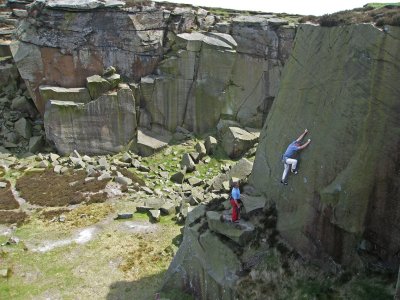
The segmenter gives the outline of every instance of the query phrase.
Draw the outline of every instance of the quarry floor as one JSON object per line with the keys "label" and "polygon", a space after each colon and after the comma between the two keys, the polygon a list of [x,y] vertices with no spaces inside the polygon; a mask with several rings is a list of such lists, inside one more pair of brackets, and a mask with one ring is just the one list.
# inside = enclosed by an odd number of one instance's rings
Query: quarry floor
{"label": "quarry floor", "polygon": [[[46,207],[46,201],[51,197],[60,200],[63,196],[68,203],[68,186],[81,175],[73,179],[70,175],[60,176],[50,172],[48,177],[26,176],[23,171],[11,167],[7,169],[0,168],[0,180],[9,182],[7,188],[0,189],[0,299],[156,299],[157,297],[171,299],[193,299],[177,291],[169,291],[158,294],[162,284],[164,275],[177,250],[182,239],[181,229],[182,225],[176,224],[175,215],[163,216],[158,223],[151,222],[147,213],[136,213],[137,202],[133,201],[134,191],[122,192],[112,185],[108,187],[108,196],[106,200],[102,196],[94,199],[93,203],[61,204],[55,207]],[[126,219],[116,219],[117,215],[122,213],[133,213],[133,217]],[[25,200],[21,190],[25,191],[36,204]],[[105,185],[98,183],[92,186],[93,190],[101,190]],[[5,219],[13,217],[12,221],[6,224]],[[177,162],[171,159],[171,165],[177,166]],[[24,163],[24,159],[17,159],[18,164]],[[76,197],[72,188],[70,197]],[[157,159],[152,157],[150,165]],[[52,189],[55,195],[48,195]],[[28,216],[20,216],[21,211]],[[18,181],[25,176],[30,178]],[[165,163],[165,156],[161,156]],[[15,203],[15,198],[20,206]]]}
{"label": "quarry floor", "polygon": [[159,223],[153,224],[149,222],[147,214],[134,214],[133,219],[114,220],[117,211],[133,211],[135,206],[122,198],[103,203],[91,205],[76,209],[80,212],[73,217],[81,219],[100,214],[104,216],[96,222],[84,222],[83,226],[74,224],[67,214],[65,222],[43,220],[33,213],[29,222],[17,228],[0,225],[0,269],[9,269],[8,278],[0,278],[0,299],[154,299],[162,283],[163,275],[172,259],[180,240],[180,227],[169,217],[163,217]]}

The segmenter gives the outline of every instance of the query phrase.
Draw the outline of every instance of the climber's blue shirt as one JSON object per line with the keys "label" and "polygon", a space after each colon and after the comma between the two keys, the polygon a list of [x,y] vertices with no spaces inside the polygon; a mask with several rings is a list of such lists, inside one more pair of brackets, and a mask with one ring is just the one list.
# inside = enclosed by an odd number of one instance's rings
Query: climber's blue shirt
{"label": "climber's blue shirt", "polygon": [[240,189],[235,187],[232,190],[231,194],[232,198],[236,200],[240,199]]}
{"label": "climber's blue shirt", "polygon": [[285,158],[292,158],[295,153],[299,150],[299,146],[296,145],[297,142],[295,141],[293,141],[288,147],[283,156]]}

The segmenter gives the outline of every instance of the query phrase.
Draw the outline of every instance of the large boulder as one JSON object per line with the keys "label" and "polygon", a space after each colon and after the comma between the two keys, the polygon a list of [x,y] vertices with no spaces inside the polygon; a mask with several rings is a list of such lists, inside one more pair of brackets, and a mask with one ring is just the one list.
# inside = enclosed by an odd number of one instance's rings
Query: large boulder
{"label": "large boulder", "polygon": [[[359,266],[360,260],[356,250],[363,239],[372,244],[372,253],[388,266],[397,268],[399,263],[398,250],[400,246],[400,229],[397,225],[400,215],[400,191],[399,158],[400,80],[400,28],[388,26],[385,32],[367,23],[349,26],[321,27],[301,25],[296,36],[296,43],[291,57],[287,63],[282,79],[282,88],[272,107],[261,136],[250,181],[268,200],[275,201],[279,217],[277,227],[282,236],[303,255],[314,258],[322,258],[328,255],[337,263]],[[298,176],[289,175],[287,187],[280,183],[283,167],[280,159],[288,144],[302,132],[303,128],[308,128],[311,145],[302,151]]]}
{"label": "large boulder", "polygon": [[144,156],[149,156],[154,154],[158,152],[167,147],[169,142],[171,139],[171,134],[164,132],[163,134],[145,129],[142,128],[138,130],[137,137],[137,142],[135,145],[135,149],[139,155]]}
{"label": "large boulder", "polygon": [[253,133],[241,128],[237,127],[228,127],[226,131],[222,135],[222,146],[224,150],[230,158],[236,158],[240,157],[248,150],[257,142],[259,137],[257,134]]}
{"label": "large boulder", "polygon": [[85,104],[66,101],[54,101],[52,100],[48,102],[44,119],[46,135],[47,139],[54,143],[59,153],[64,154],[69,153],[76,149],[79,153],[90,154],[103,154],[120,152],[130,147],[136,136],[136,129],[137,123],[136,118],[135,101],[131,89],[125,85],[121,85],[118,91],[102,96],[96,100]]}

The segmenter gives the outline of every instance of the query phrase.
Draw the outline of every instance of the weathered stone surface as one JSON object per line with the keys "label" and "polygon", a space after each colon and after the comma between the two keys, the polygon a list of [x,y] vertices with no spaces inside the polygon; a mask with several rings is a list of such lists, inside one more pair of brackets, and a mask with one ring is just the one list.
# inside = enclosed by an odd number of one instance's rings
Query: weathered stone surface
{"label": "weathered stone surface", "polygon": [[12,11],[13,15],[14,15],[19,18],[25,18],[29,15],[28,14],[27,10],[21,9],[13,9]]}
{"label": "weathered stone surface", "polygon": [[273,26],[269,26],[269,21],[274,22],[273,15],[257,15],[255,16],[238,16],[232,20],[232,35],[238,45],[237,51],[239,52],[272,59],[278,59],[279,39],[276,30]]}
{"label": "weathered stone surface", "polygon": [[94,75],[87,78],[87,80],[86,85],[89,92],[90,96],[92,99],[96,99],[100,97],[103,94],[111,89],[111,85],[109,81],[105,79],[98,75]]}
{"label": "weathered stone surface", "polygon": [[[90,9],[94,2],[103,7],[120,6],[121,2],[117,1],[86,1],[47,1],[44,6],[37,3],[34,7],[36,13],[21,21],[17,33],[17,41],[12,48],[12,52],[22,77],[31,91],[33,99],[39,111],[43,114],[45,105],[40,96],[38,89],[39,85],[47,85],[67,87],[85,87],[86,78],[95,74],[101,74],[106,67],[114,66],[122,76],[136,80],[153,72],[162,55],[164,34],[167,19],[164,18],[163,11],[154,8],[141,12],[134,12],[128,13],[117,8],[97,10]],[[75,11],[71,11],[75,5],[79,5]]]}
{"label": "weathered stone surface", "polygon": [[[235,53],[232,46],[227,44],[221,39],[206,36],[200,33],[178,35],[177,47],[181,49],[176,52],[176,56],[167,59],[162,65],[162,69],[165,75],[154,78],[154,82],[149,84],[144,95],[144,102],[153,122],[161,124],[166,128],[173,132],[177,126],[183,126],[193,132],[204,132],[216,125],[220,115],[220,103],[217,97],[228,83],[231,70],[235,60]],[[198,56],[194,52],[201,50]]]}
{"label": "weathered stone surface", "polygon": [[121,175],[114,177],[115,182],[119,183],[123,185],[130,185],[132,184],[132,180],[129,178]]}
{"label": "weathered stone surface", "polygon": [[[201,234],[197,231],[202,224],[197,224],[191,227],[185,227],[184,239],[165,276],[163,287],[166,291],[172,288],[184,289],[188,281],[191,282],[193,288],[200,299],[233,299],[234,293],[232,289],[238,277],[235,273],[241,269],[241,263],[232,249],[221,241],[217,236],[208,230]],[[217,287],[223,285],[223,289]]]}
{"label": "weathered stone surface", "polygon": [[161,214],[159,209],[155,210],[149,210],[150,217],[151,221],[155,222],[159,222],[160,220]]}
{"label": "weathered stone surface", "polygon": [[205,145],[201,142],[199,142],[195,145],[195,149],[199,155],[198,159],[200,160],[204,157],[206,156],[207,152]]}
{"label": "weathered stone surface", "polygon": [[196,166],[190,155],[187,153],[183,154],[180,164],[181,168],[182,169],[186,169],[187,172],[193,172],[195,170]]}
{"label": "weathered stone surface", "polygon": [[91,97],[90,97],[88,89],[84,88],[66,88],[50,86],[39,86],[39,92],[42,99],[43,103],[47,103],[47,101],[52,100],[70,101],[80,103],[86,103],[91,101]]}
{"label": "weathered stone surface", "polygon": [[176,212],[176,205],[170,202],[166,202],[168,203],[164,203],[160,208],[161,213],[165,215],[169,215],[177,213]]}
{"label": "weathered stone surface", "polygon": [[218,144],[218,142],[216,138],[212,136],[208,136],[205,140],[205,146],[207,154],[211,154],[215,151]]}
{"label": "weathered stone surface", "polygon": [[267,199],[263,196],[251,196],[246,194],[242,194],[241,196],[241,200],[244,206],[246,212],[248,213],[259,209],[263,209],[265,207],[267,203]]}
{"label": "weathered stone surface", "polygon": [[28,121],[24,118],[20,118],[14,125],[15,131],[21,136],[26,139],[30,139],[30,138],[32,135],[32,127],[29,121]]}
{"label": "weathered stone surface", "polygon": [[229,222],[221,222],[221,214],[217,212],[212,211],[208,211],[206,214],[209,227],[212,231],[216,232],[225,236],[237,243],[243,246],[247,241],[251,239],[252,235],[253,235],[254,227],[251,223],[245,222],[241,220],[237,223]]}
{"label": "weathered stone surface", "polygon": [[147,130],[142,128],[138,130],[137,138],[137,142],[135,146],[138,153],[142,156],[149,156],[167,147],[169,142],[171,138],[171,135],[167,133],[161,134]]}
{"label": "weathered stone surface", "polygon": [[[270,200],[275,200],[279,217],[277,227],[281,235],[303,255],[320,258],[327,254],[340,264],[353,265],[358,263],[356,249],[361,237],[373,244],[380,261],[398,267],[399,259],[396,254],[400,246],[400,230],[397,225],[400,215],[398,201],[400,197],[399,174],[396,168],[399,164],[399,152],[400,136],[398,132],[400,83],[400,28],[388,27],[388,34],[367,23],[349,26],[325,28],[303,25],[297,31],[295,47],[286,66],[282,79],[282,88],[272,107],[261,136],[250,182]],[[298,176],[289,176],[289,186],[283,186],[279,183],[283,170],[280,158],[289,143],[301,133],[302,128],[308,128],[312,144],[302,151]]]}
{"label": "weathered stone surface", "polygon": [[10,49],[10,45],[11,41],[7,40],[1,40],[0,43],[0,57],[7,57],[12,56],[12,54]]}
{"label": "weathered stone surface", "polygon": [[43,145],[44,141],[42,136],[34,136],[29,139],[29,144],[28,148],[29,152],[34,153],[39,151]]}
{"label": "weathered stone surface", "polygon": [[21,112],[26,113],[32,118],[39,114],[37,110],[29,100],[24,96],[18,96],[12,100],[11,109],[16,110]]}
{"label": "weathered stone surface", "polygon": [[46,134],[47,139],[53,141],[59,153],[63,154],[72,152],[75,149],[81,153],[90,154],[105,154],[118,152],[128,148],[135,137],[136,125],[136,117],[135,102],[132,92],[128,87],[120,88],[117,92],[108,95],[104,95],[96,100],[86,104],[62,101],[48,101],[46,112],[44,119]]}
{"label": "weathered stone surface", "polygon": [[192,186],[194,187],[202,185],[204,182],[204,181],[196,177],[191,177],[189,178],[188,179],[188,183]]}
{"label": "weathered stone surface", "polygon": [[115,220],[122,219],[129,219],[133,217],[133,213],[118,213],[116,218],[115,219]]}
{"label": "weathered stone surface", "polygon": [[255,144],[258,140],[258,136],[238,127],[230,127],[223,133],[222,140],[222,146],[224,150],[228,155],[228,156],[232,158],[236,158],[240,157]]}
{"label": "weathered stone surface", "polygon": [[171,176],[170,180],[173,182],[180,184],[182,184],[184,180],[186,172],[186,169],[182,170],[181,170]]}
{"label": "weathered stone surface", "polygon": [[228,183],[234,177],[235,177],[242,182],[246,182],[249,175],[251,174],[253,166],[253,163],[248,160],[244,158],[240,160],[234,165],[232,167],[227,173],[221,174],[215,177],[210,184],[210,185],[213,189],[220,190],[224,189],[223,183],[227,181]]}
{"label": "weathered stone surface", "polygon": [[18,75],[18,71],[15,65],[11,63],[0,64],[0,88],[2,89],[10,84],[15,86],[16,85],[16,81],[19,76]]}
{"label": "weathered stone surface", "polygon": [[92,10],[97,8],[108,7],[121,7],[125,5],[125,1],[105,0],[102,1],[98,0],[48,0],[46,4],[47,7],[55,9],[75,10],[79,11],[86,10]]}
{"label": "weathered stone surface", "polygon": [[110,84],[111,89],[113,89],[117,87],[119,83],[123,82],[122,81],[121,76],[118,74],[114,74],[106,78],[106,79]]}
{"label": "weathered stone surface", "polygon": [[206,206],[201,204],[199,205],[189,212],[188,213],[185,221],[185,225],[187,225],[187,226],[195,222],[200,218],[204,217],[206,213]]}

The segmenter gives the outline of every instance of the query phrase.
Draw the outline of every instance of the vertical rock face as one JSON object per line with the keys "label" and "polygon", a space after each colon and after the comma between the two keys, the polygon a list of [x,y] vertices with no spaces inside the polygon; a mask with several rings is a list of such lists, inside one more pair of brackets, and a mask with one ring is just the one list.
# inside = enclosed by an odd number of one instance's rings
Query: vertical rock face
{"label": "vertical rock face", "polygon": [[[364,256],[355,254],[357,248],[359,253],[366,252],[393,266],[398,264],[398,250],[400,246],[400,234],[398,224],[400,217],[398,202],[400,198],[400,134],[400,85],[400,28],[388,27],[386,33],[370,25],[365,24],[327,28],[304,25],[299,27],[292,55],[285,67],[279,92],[262,132],[252,173],[251,182],[270,199],[277,203],[279,232],[303,254],[316,258],[323,258],[327,254],[337,262],[349,265],[360,263]],[[304,128],[309,128],[312,144],[302,151],[299,175],[289,175],[289,186],[280,185],[283,168],[280,158],[289,143],[297,137]]]}
{"label": "vertical rock face", "polygon": [[[142,78],[141,86],[142,90],[142,105],[151,117],[151,123],[160,125],[172,131],[178,126],[183,126],[194,132],[202,133],[213,129],[221,118],[236,119],[242,126],[261,127],[265,116],[275,96],[279,82],[281,70],[291,48],[289,41],[293,41],[295,31],[293,27],[275,26],[269,23],[271,16],[258,16],[254,17],[239,18],[232,20],[232,35],[215,32],[202,33],[198,32],[178,34],[174,40],[173,51],[167,58],[162,61],[160,67],[161,75]],[[258,47],[255,51],[254,44]]]}
{"label": "vertical rock face", "polygon": [[44,118],[46,134],[47,138],[54,143],[56,147],[61,154],[66,154],[76,150],[81,153],[92,154],[99,154],[119,152],[129,147],[136,135],[136,129],[137,123],[136,116],[135,103],[132,91],[126,86],[120,86],[118,91],[103,95],[99,98],[86,104],[69,101],[64,101],[50,100],[46,106],[46,112]]}
{"label": "vertical rock face", "polygon": [[21,21],[16,34],[18,41],[13,44],[12,52],[21,75],[30,89],[39,110],[43,115],[45,104],[39,92],[39,85],[50,85],[68,88],[85,86],[85,81],[88,76],[101,73],[108,66],[114,65],[120,74],[127,78],[138,79],[153,72],[162,55],[162,43],[164,36],[165,22],[162,10],[152,9],[145,12],[130,10],[123,10],[113,5],[119,6],[123,3],[119,1],[74,1],[47,1],[33,3],[29,12],[29,17]]}

